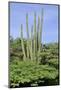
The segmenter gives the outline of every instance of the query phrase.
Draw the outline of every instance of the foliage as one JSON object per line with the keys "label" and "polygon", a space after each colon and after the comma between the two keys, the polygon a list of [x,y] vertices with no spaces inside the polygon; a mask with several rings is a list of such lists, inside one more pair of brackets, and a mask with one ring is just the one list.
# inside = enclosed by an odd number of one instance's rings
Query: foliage
{"label": "foliage", "polygon": [[[30,61],[32,60],[23,61],[23,55],[21,47],[21,43],[19,42],[22,40],[16,39],[12,41],[11,44],[10,48],[12,49],[9,49],[13,51],[10,51],[10,53],[11,57],[10,55],[11,60],[10,61],[12,62],[8,63],[11,65],[9,65],[10,71],[9,75],[10,81],[10,87],[20,87],[24,86],[22,87],[27,86],[40,86],[51,85],[55,85],[59,84],[59,77],[58,79],[59,75],[58,71],[59,67],[58,58],[58,53],[55,51],[58,51],[58,44],[54,43],[52,46],[51,44],[43,45],[43,48],[42,48],[38,57],[40,58],[40,62],[36,62],[35,60]],[[26,47],[26,40],[24,40],[24,44]],[[54,54],[52,54],[52,51],[54,51]]]}
{"label": "foliage", "polygon": [[49,65],[55,66],[53,67],[58,68],[59,68],[59,63],[58,59],[51,59],[48,61]]}
{"label": "foliage", "polygon": [[34,85],[36,81],[37,84],[36,87],[40,81],[41,83],[45,82],[45,79],[50,80],[50,79],[53,80],[57,78],[58,74],[58,70],[56,70],[56,68],[50,66],[46,64],[47,65],[39,65],[39,64],[35,62],[29,61],[25,62],[27,61],[19,61],[17,60],[10,63],[10,75],[9,73],[10,77],[10,86],[13,87],[20,86],[20,84],[30,83],[30,86]]}

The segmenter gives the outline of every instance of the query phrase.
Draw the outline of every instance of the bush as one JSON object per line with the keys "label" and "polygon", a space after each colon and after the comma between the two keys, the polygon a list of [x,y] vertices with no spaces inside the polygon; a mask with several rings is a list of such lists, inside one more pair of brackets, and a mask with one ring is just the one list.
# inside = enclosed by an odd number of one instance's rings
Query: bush
{"label": "bush", "polygon": [[38,82],[40,85],[40,82],[42,86],[42,82],[43,84],[47,78],[47,80],[52,80],[56,79],[56,78],[58,75],[58,70],[55,70],[57,69],[48,65],[40,65],[37,63],[33,61],[26,61],[28,62],[24,61],[19,61],[15,60],[17,61],[10,62],[10,75],[9,73],[10,77],[9,75],[10,81],[10,87],[19,87],[23,85],[24,86],[25,84],[25,87],[27,83],[27,86],[38,86]]}
{"label": "bush", "polygon": [[51,59],[48,61],[49,65],[51,65],[58,69],[59,63],[58,59]]}

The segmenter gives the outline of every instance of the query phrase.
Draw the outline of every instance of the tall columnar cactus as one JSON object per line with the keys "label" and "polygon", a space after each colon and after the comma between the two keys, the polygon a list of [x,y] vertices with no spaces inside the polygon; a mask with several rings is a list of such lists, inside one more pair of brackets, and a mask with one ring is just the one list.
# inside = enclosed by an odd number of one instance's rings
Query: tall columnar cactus
{"label": "tall columnar cactus", "polygon": [[[28,22],[28,14],[26,14],[26,28],[27,36],[26,49],[26,53],[25,55],[25,51],[23,39],[23,27],[21,23],[21,37],[22,45],[22,49],[24,56],[24,61],[26,58],[29,59],[31,58],[31,60],[39,60],[39,56],[41,48],[41,45],[42,41],[41,43],[42,39],[41,36],[42,38],[42,32],[43,18],[43,10],[42,8],[41,17],[41,21],[40,23],[40,18],[38,15],[38,25],[36,30],[36,13],[34,13],[34,24],[31,28],[31,40],[29,36]],[[34,27],[33,28],[33,26],[34,26]],[[34,31],[33,32],[33,30],[34,30]]]}
{"label": "tall columnar cactus", "polygon": [[38,15],[38,20],[37,31],[37,48],[39,51],[39,45],[40,41],[39,43],[40,37],[40,33],[39,35],[40,29],[40,17]]}
{"label": "tall columnar cactus", "polygon": [[39,59],[40,54],[39,56],[40,51],[40,48],[39,47],[41,43],[40,40],[40,16],[38,16],[38,20],[37,29],[37,57],[38,61]]}
{"label": "tall columnar cactus", "polygon": [[23,25],[21,23],[21,39],[22,49],[23,55],[23,59],[26,60],[26,56],[25,51],[23,38]]}
{"label": "tall columnar cactus", "polygon": [[35,55],[36,56],[37,44],[37,43],[36,40],[37,42],[36,38],[37,40],[36,35],[36,13],[34,13],[34,59],[36,59]]}
{"label": "tall columnar cactus", "polygon": [[31,35],[30,46],[31,58],[32,61],[33,59],[33,41],[32,43],[33,39],[33,26],[32,24],[31,31]]}
{"label": "tall columnar cactus", "polygon": [[44,14],[43,16],[44,12],[42,8],[41,15],[41,19],[40,30],[40,41],[42,45],[42,30],[43,22],[43,18]]}
{"label": "tall columnar cactus", "polygon": [[40,23],[39,34],[39,54],[40,52],[40,51],[42,47],[41,48],[42,40],[42,31],[43,19],[43,10],[42,8],[41,15],[41,22],[38,23]]}
{"label": "tall columnar cactus", "polygon": [[38,28],[38,55],[40,53],[40,49],[41,41],[40,42],[41,38],[40,40],[41,36],[40,38],[41,33],[40,24],[40,17],[38,15],[38,25],[39,23]]}
{"label": "tall columnar cactus", "polygon": [[29,35],[28,24],[28,14],[26,14],[26,26],[27,38],[27,57],[29,60]]}

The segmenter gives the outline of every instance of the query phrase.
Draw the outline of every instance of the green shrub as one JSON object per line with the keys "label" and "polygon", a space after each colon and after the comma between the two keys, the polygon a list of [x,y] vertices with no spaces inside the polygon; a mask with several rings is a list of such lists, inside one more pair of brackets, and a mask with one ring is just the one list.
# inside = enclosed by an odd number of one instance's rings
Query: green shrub
{"label": "green shrub", "polygon": [[59,63],[58,59],[51,59],[48,61],[49,65],[55,66],[53,67],[58,68]]}
{"label": "green shrub", "polygon": [[[50,79],[54,80],[58,75],[58,71],[56,70],[57,69],[48,65],[40,65],[35,62],[29,61],[25,62],[27,61],[16,61],[18,60],[11,62],[10,65],[10,75],[9,73],[10,77],[9,76],[10,80],[10,87],[17,87],[15,86],[19,87],[21,83],[22,84],[24,85],[26,83],[30,83],[30,86],[37,86],[39,82],[40,82],[44,81],[45,83],[45,79]],[[38,83],[35,83],[36,82]]]}

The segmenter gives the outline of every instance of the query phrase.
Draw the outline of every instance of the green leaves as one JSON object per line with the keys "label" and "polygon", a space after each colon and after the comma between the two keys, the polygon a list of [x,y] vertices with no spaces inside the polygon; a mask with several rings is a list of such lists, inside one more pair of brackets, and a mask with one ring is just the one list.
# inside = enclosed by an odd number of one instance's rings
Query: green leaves
{"label": "green leaves", "polygon": [[[37,82],[39,80],[43,81],[41,80],[45,78],[48,79],[54,79],[58,76],[58,72],[55,68],[48,65],[40,65],[35,62],[28,61],[30,62],[26,61],[28,62],[22,61],[23,62],[19,61],[16,61],[16,64],[15,62],[11,62],[10,67],[10,82],[13,87],[17,84],[21,85],[20,84],[20,83],[24,84],[25,83],[31,83],[31,86],[33,86],[36,85],[37,87],[37,84],[33,84],[33,85],[32,84],[35,80]],[[14,82],[14,86],[13,84]]]}
{"label": "green leaves", "polygon": [[49,65],[54,66],[56,68],[58,68],[59,64],[59,63],[58,59],[51,59],[48,61]]}

